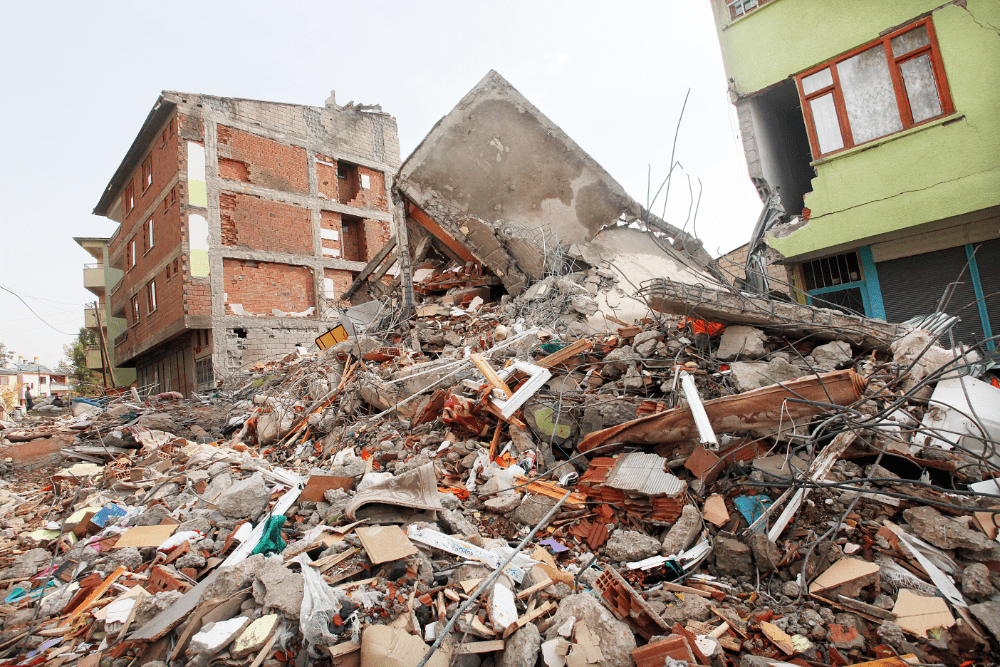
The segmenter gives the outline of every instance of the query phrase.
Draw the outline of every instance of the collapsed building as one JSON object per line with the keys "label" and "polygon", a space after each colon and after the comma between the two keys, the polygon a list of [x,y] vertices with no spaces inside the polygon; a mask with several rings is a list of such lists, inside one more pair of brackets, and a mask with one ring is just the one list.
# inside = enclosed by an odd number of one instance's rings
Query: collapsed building
{"label": "collapsed building", "polygon": [[307,346],[329,326],[330,307],[370,259],[383,247],[393,231],[389,192],[400,158],[395,120],[376,106],[338,105],[332,93],[324,108],[166,91],[161,94],[93,211],[119,224],[109,244],[107,264],[125,274],[110,292],[111,315],[127,320],[127,329],[110,342],[115,367],[136,368],[138,385],[185,393],[214,388],[218,379],[246,364],[284,354],[298,346]]}
{"label": "collapsed building", "polygon": [[[330,341],[233,366],[210,395],[135,388],[125,396],[78,400],[69,414],[36,415],[1,425],[0,546],[4,601],[0,660],[96,667],[207,665],[378,667],[618,667],[986,664],[1000,654],[1000,459],[1000,378],[984,341],[951,350],[939,342],[956,323],[947,310],[904,325],[745,291],[728,282],[692,237],[643,210],[589,157],[494,71],[490,73],[445,117],[392,177],[385,204],[396,228],[370,260],[349,265],[353,280],[323,316],[344,329]],[[209,252],[211,276],[234,249]],[[212,302],[254,311],[227,291]]]}

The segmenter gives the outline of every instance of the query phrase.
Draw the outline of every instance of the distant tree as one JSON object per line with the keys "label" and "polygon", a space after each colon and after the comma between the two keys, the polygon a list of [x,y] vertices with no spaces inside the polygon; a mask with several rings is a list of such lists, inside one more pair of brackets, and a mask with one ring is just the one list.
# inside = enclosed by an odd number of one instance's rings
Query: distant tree
{"label": "distant tree", "polygon": [[7,367],[8,363],[13,360],[12,353],[9,351],[4,343],[0,342],[0,367]]}
{"label": "distant tree", "polygon": [[89,329],[82,327],[73,343],[63,347],[66,358],[62,360],[57,368],[60,372],[64,371],[73,378],[77,394],[84,395],[101,393],[103,387],[101,374],[90,370],[87,366],[86,354],[88,346],[97,345],[99,341],[97,333]]}

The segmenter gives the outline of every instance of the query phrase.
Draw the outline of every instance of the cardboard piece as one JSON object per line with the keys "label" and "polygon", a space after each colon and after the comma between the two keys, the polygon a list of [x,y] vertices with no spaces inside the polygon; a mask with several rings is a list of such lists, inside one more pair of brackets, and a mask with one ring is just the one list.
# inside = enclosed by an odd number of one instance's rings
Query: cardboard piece
{"label": "cardboard piece", "polygon": [[575,625],[575,639],[577,644],[582,650],[587,663],[599,663],[603,661],[604,657],[599,647],[599,639],[589,628],[585,623],[580,622]]}
{"label": "cardboard piece", "polygon": [[324,500],[324,495],[327,490],[336,489],[342,489],[348,492],[353,486],[356,479],[349,477],[330,476],[318,475],[312,475],[308,480],[300,496],[300,501],[307,502],[320,502]]}
{"label": "cardboard piece", "polygon": [[897,616],[896,623],[906,632],[926,638],[928,630],[938,627],[948,628],[954,626],[956,622],[943,598],[925,596],[908,589],[900,589],[897,599],[892,611]]}
{"label": "cardboard piece", "polygon": [[[874,582],[880,569],[878,564],[857,558],[845,557],[836,562],[813,581],[809,588],[809,594],[821,593],[848,584],[856,584],[867,585]],[[843,594],[850,596],[847,592]]]}
{"label": "cardboard piece", "polygon": [[[361,664],[367,667],[415,667],[430,648],[420,639],[402,630],[382,625],[373,625],[366,628],[363,632],[360,652]],[[427,663],[427,667],[448,667],[450,660],[450,653],[443,648],[436,651]]]}
{"label": "cardboard piece", "polygon": [[329,651],[333,667],[360,667],[360,651],[361,645],[349,640],[330,647],[324,647]]}
{"label": "cardboard piece", "polygon": [[723,497],[717,494],[713,494],[707,498],[702,508],[703,518],[707,521],[720,528],[730,521],[730,516]]}
{"label": "cardboard piece", "polygon": [[358,527],[356,532],[372,563],[377,564],[399,560],[417,553],[417,549],[402,530],[396,524],[386,526]]}
{"label": "cardboard piece", "polygon": [[176,530],[179,524],[174,524],[170,525],[139,526],[131,528],[123,534],[119,538],[114,547],[116,549],[131,547],[158,547],[166,541]]}

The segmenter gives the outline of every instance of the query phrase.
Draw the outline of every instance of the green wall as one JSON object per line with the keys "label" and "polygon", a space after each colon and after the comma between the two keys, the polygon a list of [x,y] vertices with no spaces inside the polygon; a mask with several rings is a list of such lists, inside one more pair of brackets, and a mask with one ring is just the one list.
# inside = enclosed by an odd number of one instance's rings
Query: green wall
{"label": "green wall", "polygon": [[[933,12],[933,20],[956,112],[947,122],[936,122],[869,143],[818,162],[811,192],[804,201],[813,214],[808,224],[783,239],[769,238],[770,244],[789,259],[838,245],[869,240],[881,234],[1000,204],[1000,85],[996,79],[1000,66],[1000,35],[988,26],[1000,26],[1000,3],[995,0],[968,0],[966,8],[950,3]],[[718,32],[727,71],[741,95],[756,91],[877,38],[879,34],[943,5],[940,0],[873,1],[851,0],[774,0]],[[718,17],[725,3],[712,2]]]}

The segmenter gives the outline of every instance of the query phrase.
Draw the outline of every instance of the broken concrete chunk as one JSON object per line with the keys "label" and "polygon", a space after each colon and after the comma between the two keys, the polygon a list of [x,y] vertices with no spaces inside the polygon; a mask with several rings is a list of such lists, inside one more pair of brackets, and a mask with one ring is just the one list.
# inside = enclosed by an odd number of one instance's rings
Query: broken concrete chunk
{"label": "broken concrete chunk", "polygon": [[759,362],[734,362],[730,364],[733,383],[740,392],[746,392],[779,383],[787,382],[803,376],[803,372],[785,360],[778,358],[767,363]]}
{"label": "broken concrete chunk", "polygon": [[727,361],[736,359],[740,357],[753,359],[761,356],[765,353],[764,343],[766,336],[761,330],[751,327],[739,325],[727,327],[721,337],[719,345],[715,355],[718,359]]}
{"label": "broken concrete chunk", "polygon": [[550,497],[538,494],[525,494],[519,505],[511,517],[511,520],[517,523],[534,527],[542,520],[555,505],[558,501]]}
{"label": "broken concrete chunk", "polygon": [[991,633],[998,642],[1000,642],[1000,601],[995,600],[991,601],[972,605],[969,608],[974,617]]}
{"label": "broken concrete chunk", "polygon": [[844,341],[833,341],[812,349],[811,355],[820,368],[826,370],[832,370],[841,364],[852,361],[853,357],[850,344]]}
{"label": "broken concrete chunk", "polygon": [[604,659],[598,664],[602,667],[633,667],[632,652],[636,647],[635,636],[627,624],[617,619],[592,595],[588,593],[569,595],[562,600],[545,634],[546,640],[559,639],[558,629],[571,617],[584,624],[597,636]]}
{"label": "broken concrete chunk", "polygon": [[299,618],[304,592],[304,580],[302,574],[293,572],[284,565],[280,557],[274,557],[266,559],[258,578],[264,589],[263,595],[258,595],[258,587],[254,585],[254,597],[258,604],[283,612],[286,617],[295,619]]}
{"label": "broken concrete chunk", "polygon": [[992,550],[997,544],[978,531],[973,530],[954,520],[941,515],[937,510],[929,506],[922,506],[903,510],[903,516],[918,536],[935,546],[942,549],[963,549],[974,552],[980,552]]}
{"label": "broken concrete chunk", "polygon": [[776,571],[782,558],[782,556],[776,544],[768,538],[767,534],[759,533],[753,533],[747,540],[750,545],[757,567],[762,573],[770,573]]}
{"label": "broken concrete chunk", "polygon": [[605,546],[605,554],[613,560],[621,562],[635,562],[660,554],[661,545],[658,540],[644,533],[637,531],[615,530]]}
{"label": "broken concrete chunk", "polygon": [[509,626],[517,621],[518,615],[514,593],[502,583],[498,583],[491,589],[488,604],[489,617],[493,627],[498,633],[502,633]]}
{"label": "broken concrete chunk", "polygon": [[528,623],[515,632],[507,639],[502,653],[496,667],[530,667],[536,664],[541,645],[541,636],[536,626],[532,623]]}
{"label": "broken concrete chunk", "polygon": [[235,483],[223,492],[214,503],[220,512],[229,518],[243,518],[254,517],[266,508],[271,495],[271,491],[264,481],[263,475],[258,472],[245,479]]}
{"label": "broken concrete chunk", "polygon": [[995,594],[996,590],[990,581],[990,572],[986,565],[982,563],[977,563],[967,566],[962,574],[961,586],[963,595],[976,600],[989,598]]}
{"label": "broken concrete chunk", "polygon": [[752,572],[751,548],[745,543],[733,538],[722,537],[716,540],[714,552],[716,567],[720,575],[727,576],[742,576]]}
{"label": "broken concrete chunk", "polygon": [[701,531],[702,515],[694,505],[685,505],[680,516],[667,534],[662,544],[660,554],[664,556],[676,555],[682,552],[690,546]]}
{"label": "broken concrete chunk", "polygon": [[484,507],[487,511],[499,514],[505,514],[514,510],[520,505],[521,499],[520,494],[515,491],[506,491],[487,499],[483,504]]}
{"label": "broken concrete chunk", "polygon": [[260,651],[274,633],[277,627],[279,619],[278,614],[269,614],[259,618],[249,625],[237,638],[230,652],[234,658],[240,658]]}

